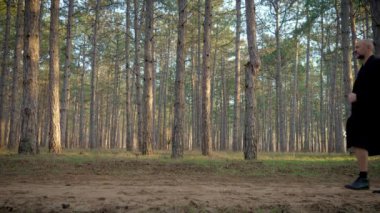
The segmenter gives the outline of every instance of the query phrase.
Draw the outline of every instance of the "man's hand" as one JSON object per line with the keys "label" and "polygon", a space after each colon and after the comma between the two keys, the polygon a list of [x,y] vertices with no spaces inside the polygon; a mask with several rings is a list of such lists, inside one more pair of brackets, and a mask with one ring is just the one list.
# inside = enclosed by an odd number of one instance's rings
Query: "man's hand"
{"label": "man's hand", "polygon": [[348,96],[348,101],[351,103],[356,102],[357,98],[355,93],[349,93]]}

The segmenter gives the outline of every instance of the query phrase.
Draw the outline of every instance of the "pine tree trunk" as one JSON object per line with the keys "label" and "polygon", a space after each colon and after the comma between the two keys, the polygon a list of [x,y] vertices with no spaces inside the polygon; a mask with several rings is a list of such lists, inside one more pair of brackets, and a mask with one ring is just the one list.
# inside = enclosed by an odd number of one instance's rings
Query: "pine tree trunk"
{"label": "pine tree trunk", "polygon": [[211,0],[205,0],[205,13],[204,28],[204,32],[203,63],[203,67],[202,90],[202,128],[203,132],[202,139],[202,155],[211,155],[212,148],[211,129],[211,93],[210,88],[211,84],[210,73],[210,55],[211,45],[210,41],[211,21]]}
{"label": "pine tree trunk", "polygon": [[[166,120],[167,122],[167,112],[166,107],[167,109],[167,96],[168,90],[166,84],[167,79],[169,74],[168,75],[169,70],[167,69],[166,70],[164,74],[163,89],[163,115],[162,126],[161,140],[160,140],[162,144],[161,148],[163,149],[167,149],[167,146],[166,146],[168,142],[166,137],[167,129]],[[169,64],[166,66],[168,66],[167,68],[169,68]],[[169,62],[170,61],[166,62],[169,63]]]}
{"label": "pine tree trunk", "polygon": [[112,110],[111,129],[110,142],[111,148],[115,149],[116,148],[118,147],[117,135],[118,129],[118,121],[119,115],[118,117],[119,111],[119,75],[120,71],[119,62],[119,54],[120,56],[119,49],[119,33],[117,33],[115,38],[116,42],[116,53],[114,57],[115,61],[114,80],[113,87],[114,85],[112,99],[113,97],[112,104]]}
{"label": "pine tree trunk", "polygon": [[97,37],[99,18],[99,14],[100,0],[96,0],[95,15],[95,21],[93,27],[92,53],[91,66],[91,85],[90,118],[90,125],[89,140],[90,148],[93,149],[98,148],[97,137],[97,123],[96,102],[96,92],[97,64]]}
{"label": "pine tree trunk", "polygon": [[239,140],[239,135],[241,131],[240,128],[240,45],[241,17],[241,0],[236,0],[236,10],[237,16],[236,27],[235,48],[235,83],[234,104],[234,113],[233,134],[233,151],[239,151],[238,149],[240,141]]}
{"label": "pine tree trunk", "polygon": [[144,92],[143,96],[144,98],[143,129],[142,154],[145,155],[149,155],[153,152],[152,148],[153,136],[153,84],[152,80],[153,74],[153,54],[152,50],[153,46],[153,26],[154,4],[154,0],[146,0],[145,4],[146,8],[145,31],[144,57],[145,64],[144,65]]}
{"label": "pine tree trunk", "polygon": [[60,124],[59,101],[59,51],[58,42],[59,38],[58,33],[58,28],[59,4],[59,0],[51,0],[50,27],[49,52],[50,59],[49,62],[49,100],[50,120],[49,143],[49,152],[56,153],[61,153],[61,133]]}
{"label": "pine tree trunk", "polygon": [[203,130],[202,125],[202,114],[203,116],[202,109],[202,94],[203,96],[202,89],[202,74],[201,69],[202,71],[201,58],[201,40],[202,42],[201,35],[201,22],[202,24],[201,16],[202,12],[201,11],[201,0],[198,0],[197,4],[198,10],[198,26],[197,30],[198,34],[197,55],[197,77],[198,75],[197,84],[197,101],[196,99],[197,105],[197,116],[198,114],[197,121],[198,130],[197,133],[197,147],[200,147],[202,151],[203,149],[203,142],[202,142],[204,128]]}
{"label": "pine tree trunk", "polygon": [[[340,86],[336,86],[335,93],[333,94],[336,101],[335,104],[335,116],[336,114],[335,121],[335,147],[334,151],[337,152],[344,152],[343,130],[342,121],[343,120],[342,115],[342,104],[338,104],[340,103],[344,103],[345,99],[342,93],[345,93],[345,83],[340,80],[338,80],[338,76],[336,76],[336,82],[341,82]],[[337,1],[335,6],[337,25],[336,29],[337,29],[335,45],[338,47],[341,40],[342,41],[343,39],[339,32],[343,32],[344,31],[340,31],[340,29],[342,25],[340,17],[339,8],[338,2]],[[339,73],[338,68],[336,64],[341,64],[341,60],[343,60],[338,53],[338,49],[335,50],[335,55],[334,66],[336,66],[334,69],[335,73]]]}
{"label": "pine tree trunk", "polygon": [[[351,38],[352,48],[356,47],[355,46],[355,43],[357,38],[356,29],[356,23],[355,12],[355,8],[353,6],[353,0],[349,0],[350,17],[351,31]],[[355,75],[355,77],[359,70],[358,69],[358,62],[356,58],[353,58],[354,66],[353,66]]]}
{"label": "pine tree trunk", "polygon": [[280,25],[279,21],[280,17],[280,13],[279,9],[280,5],[279,1],[274,1],[276,2],[272,4],[275,10],[276,20],[276,29],[275,33],[276,41],[276,50],[277,54],[276,65],[276,94],[277,96],[276,101],[277,99],[276,108],[276,118],[278,121],[278,127],[277,125],[278,131],[277,129],[278,134],[277,138],[280,140],[277,142],[279,146],[281,151],[283,152],[287,151],[287,145],[285,127],[285,117],[284,94],[283,90],[281,70],[281,55],[280,32]]}
{"label": "pine tree trunk", "polygon": [[12,89],[10,107],[11,114],[10,115],[10,128],[8,144],[8,149],[14,151],[12,150],[16,150],[18,138],[17,134],[18,132],[17,123],[19,111],[19,107],[16,104],[17,97],[19,85],[18,84],[18,76],[22,71],[22,60],[23,34],[23,14],[22,14],[24,3],[23,5],[23,0],[17,0],[17,12],[15,28],[16,30],[15,40],[14,61],[13,68],[12,85]]}
{"label": "pine tree trunk", "polygon": [[[309,152],[311,151],[311,136],[310,131],[311,121],[310,117],[311,113],[310,102],[310,82],[309,84],[310,78],[310,42],[311,38],[310,37],[310,33],[311,29],[309,27],[307,30],[307,35],[306,64],[306,75],[305,88],[305,92],[304,103],[305,101],[304,110],[304,150],[302,151]],[[307,17],[309,17],[309,8],[307,8]]]}
{"label": "pine tree trunk", "polygon": [[7,119],[5,115],[5,110],[4,110],[6,103],[6,97],[5,93],[6,89],[6,83],[8,79],[8,75],[9,71],[8,69],[9,65],[9,38],[10,34],[11,16],[11,0],[6,0],[6,20],[3,41],[3,51],[1,63],[0,87],[0,141],[0,149],[5,143],[5,131],[3,131],[5,126],[7,122]]}
{"label": "pine tree trunk", "polygon": [[326,133],[325,128],[326,130],[325,113],[325,106],[324,101],[325,103],[324,96],[324,77],[323,73],[324,63],[324,35],[324,13],[322,10],[321,15],[321,46],[320,53],[321,57],[320,64],[320,96],[320,110],[319,125],[320,135],[321,139],[319,141],[321,145],[321,150],[322,152],[326,152]]}
{"label": "pine tree trunk", "polygon": [[186,30],[185,26],[187,19],[187,11],[186,13],[187,0],[178,0],[178,12],[179,16],[178,25],[177,55],[176,64],[176,71],[175,92],[174,115],[174,122],[172,132],[172,153],[171,158],[182,158],[184,149],[184,141],[185,127],[184,123],[185,109],[185,93],[184,89],[185,71],[185,30]]}
{"label": "pine tree trunk", "polygon": [[225,72],[225,63],[224,59],[225,59],[222,55],[221,60],[221,68],[222,92],[222,109],[221,124],[222,124],[220,130],[221,134],[220,143],[220,150],[224,150],[223,151],[228,149],[228,121],[227,106],[229,101],[228,98],[229,97],[227,93],[226,83]]}
{"label": "pine tree trunk", "polygon": [[[162,119],[163,111],[162,113],[163,103],[163,89],[164,71],[166,64],[165,62],[165,64],[162,71],[160,73],[160,80],[159,78],[160,84],[159,92],[158,105],[158,122],[156,132],[156,140],[158,144],[158,149],[162,149],[162,144],[163,144],[161,135],[162,131]],[[161,51],[161,55],[163,56],[164,55]],[[163,61],[162,59],[161,61]]]}
{"label": "pine tree trunk", "polygon": [[[297,99],[298,83],[298,76],[299,56],[299,42],[297,37],[295,38],[296,46],[295,63],[293,73],[293,79],[292,96],[291,107],[290,128],[289,147],[289,151],[293,152],[297,150],[297,143],[296,138],[297,132],[296,123],[296,119],[298,112],[298,103]],[[297,25],[298,21],[297,21],[295,30],[296,28],[297,30]]]}
{"label": "pine tree trunk", "polygon": [[197,136],[199,129],[197,124],[198,120],[197,109],[198,104],[197,100],[198,90],[198,84],[197,80],[196,65],[195,48],[195,42],[193,41],[190,43],[192,44],[191,49],[191,65],[192,85],[192,123],[191,130],[192,136],[191,149],[197,148],[198,141],[197,140]]}
{"label": "pine tree trunk", "polygon": [[142,151],[143,133],[142,129],[143,127],[142,123],[143,121],[142,114],[141,97],[140,68],[139,60],[140,38],[140,29],[138,19],[139,15],[138,11],[139,11],[138,1],[134,0],[134,6],[135,14],[134,18],[135,38],[135,50],[134,69],[134,73],[136,76],[135,80],[136,90],[136,100],[137,122],[137,139],[139,151]]}
{"label": "pine tree trunk", "polygon": [[[214,98],[216,95],[215,87],[216,75],[216,63],[218,52],[217,53],[218,48],[214,48],[213,61],[212,66],[212,70],[210,74],[211,81],[210,92],[211,90],[210,99],[210,122],[211,130],[210,134],[211,136],[212,149],[216,149],[218,147],[216,144],[217,129],[218,127],[217,117],[215,118],[215,122],[213,116],[215,108],[218,106],[214,107],[214,102],[215,104]],[[216,32],[215,39],[217,41],[219,36],[219,32]],[[214,27],[217,29],[218,26]],[[216,111],[218,111],[217,108]]]}
{"label": "pine tree trunk", "polygon": [[126,147],[127,151],[131,151],[133,150],[133,146],[132,117],[133,117],[132,113],[132,109],[131,100],[132,94],[130,81],[131,73],[129,61],[130,41],[130,11],[131,13],[130,4],[130,0],[126,0],[126,25],[125,42],[126,72],[126,107],[125,111],[126,117],[125,115],[126,125]]}
{"label": "pine tree trunk", "polygon": [[[330,65],[331,63],[331,70],[329,74],[329,85],[330,89],[329,96],[329,128],[328,151],[329,153],[334,152],[335,148],[335,140],[336,142],[335,135],[336,130],[335,121],[337,116],[336,113],[336,102],[337,98],[336,93],[336,82],[337,64],[335,60],[331,60]],[[328,38],[327,42],[327,46],[330,47],[330,43]],[[340,36],[336,35],[336,41],[339,41],[339,37]]]}
{"label": "pine tree trunk", "polygon": [[[267,142],[269,147],[268,151],[272,151],[273,152],[277,151],[273,135],[274,134],[273,127],[273,118],[272,107],[269,107],[268,114],[268,121],[269,119],[268,126],[268,140]],[[272,90],[272,80],[270,79],[268,79],[268,84],[267,88],[269,92],[268,93],[268,106],[273,106],[272,99],[273,99]]]}
{"label": "pine tree trunk", "polygon": [[84,79],[86,67],[86,59],[85,54],[86,44],[85,42],[81,48],[82,61],[82,65],[80,79],[80,98],[79,102],[80,106],[79,125],[79,138],[80,148],[88,148],[85,135],[85,113],[84,98],[85,100],[84,93]]}
{"label": "pine tree trunk", "polygon": [[20,143],[18,151],[21,155],[23,153],[38,154],[38,145],[36,136],[37,134],[37,116],[37,79],[39,56],[39,15],[40,9],[39,0],[29,0],[25,2],[24,30],[25,28],[24,39],[24,69],[23,92],[23,105],[21,113],[22,120],[21,129],[21,134]]}
{"label": "pine tree trunk", "polygon": [[74,4],[74,0],[69,0],[68,14],[67,19],[67,27],[66,25],[67,33],[66,41],[65,60],[65,64],[63,76],[62,101],[61,99],[61,118],[60,122],[61,130],[61,141],[66,148],[68,148],[68,140],[66,136],[67,128],[68,127],[67,120],[67,113],[68,105],[69,83],[69,78],[71,69],[72,55],[72,34],[71,29],[73,20]]}
{"label": "pine tree trunk", "polygon": [[[344,94],[346,95],[350,93],[352,89],[352,84],[351,63],[350,44],[349,40],[350,36],[349,9],[349,0],[342,0],[341,3],[341,15],[342,13],[341,19],[342,43],[342,47],[343,69],[343,74],[344,90]],[[348,99],[344,101],[345,105],[345,119],[349,117],[350,110],[350,106]]]}
{"label": "pine tree trunk", "polygon": [[246,77],[245,94],[246,98],[245,119],[244,147],[244,158],[247,160],[257,159],[257,136],[255,133],[255,106],[254,102],[255,100],[254,85],[255,81],[255,77],[259,70],[260,66],[260,59],[258,53],[257,54],[256,35],[255,5],[254,1],[246,0],[246,9],[247,31],[248,48],[249,56],[249,61],[245,67]]}
{"label": "pine tree trunk", "polygon": [[[372,24],[373,36],[373,40],[376,45],[375,46],[375,53],[378,57],[380,54],[380,13],[380,2],[377,0],[370,0],[370,5],[372,17]],[[343,21],[343,16],[342,18],[342,23]],[[342,25],[343,27],[343,22]]]}

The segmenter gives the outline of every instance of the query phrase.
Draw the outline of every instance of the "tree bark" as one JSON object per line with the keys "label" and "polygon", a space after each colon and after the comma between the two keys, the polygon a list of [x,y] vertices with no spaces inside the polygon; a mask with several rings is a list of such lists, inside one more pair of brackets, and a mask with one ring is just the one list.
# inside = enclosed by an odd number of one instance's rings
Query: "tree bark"
{"label": "tree bark", "polygon": [[68,140],[66,136],[67,134],[67,130],[68,126],[67,121],[67,114],[69,94],[69,79],[71,70],[72,56],[72,31],[71,31],[73,19],[74,5],[74,0],[69,0],[68,10],[67,23],[66,27],[67,31],[66,36],[66,41],[65,60],[65,64],[63,76],[63,84],[62,93],[61,108],[60,113],[61,111],[61,118],[60,122],[61,130],[61,141],[63,145],[67,148],[68,148]]}
{"label": "tree bark", "polygon": [[142,115],[141,97],[141,93],[140,72],[139,54],[140,44],[140,30],[138,18],[139,16],[139,10],[138,1],[134,0],[134,6],[135,14],[134,18],[135,38],[135,48],[134,69],[134,73],[136,76],[135,82],[136,88],[136,100],[137,122],[137,138],[139,151],[142,151],[143,135],[143,129],[142,131],[143,126],[142,124],[143,120]]}
{"label": "tree bark", "polygon": [[236,24],[235,50],[235,83],[234,104],[234,113],[233,134],[233,151],[237,151],[239,150],[239,146],[240,140],[239,142],[240,126],[240,47],[241,41],[240,43],[241,21],[241,0],[236,0],[236,15],[237,19]]}
{"label": "tree bark", "polygon": [[277,59],[276,60],[276,98],[277,102],[276,105],[276,109],[277,129],[278,137],[277,135],[278,140],[277,142],[279,146],[281,151],[284,152],[288,150],[287,145],[285,127],[285,112],[284,95],[282,82],[281,65],[282,67],[281,60],[281,54],[280,31],[280,2],[276,0],[272,3],[275,10],[276,22],[276,30],[275,30]]}
{"label": "tree bark", "polygon": [[144,155],[149,155],[153,153],[152,145],[153,139],[153,84],[152,79],[154,70],[153,69],[153,54],[152,50],[153,46],[153,25],[154,19],[153,21],[154,9],[154,0],[146,0],[145,4],[146,8],[145,31],[144,57],[145,64],[144,67],[144,111],[143,115],[144,125],[143,130],[142,153]]}
{"label": "tree bark", "polygon": [[185,127],[184,123],[185,109],[185,93],[184,89],[185,59],[185,38],[187,15],[186,9],[187,5],[187,0],[178,0],[178,12],[179,16],[178,25],[177,55],[176,66],[175,97],[174,110],[174,121],[172,133],[172,158],[182,158],[184,149],[184,141]]}
{"label": "tree bark", "polygon": [[[114,85],[113,91],[112,110],[111,129],[110,142],[111,148],[115,149],[119,147],[119,142],[117,139],[117,134],[119,126],[119,86],[120,79],[119,78],[120,73],[119,58],[120,53],[119,52],[119,32],[116,32],[116,38],[115,36],[116,46],[116,50],[114,58],[115,62],[114,73],[114,80],[113,87]],[[115,31],[119,31],[118,29]]]}
{"label": "tree bark", "polygon": [[229,103],[226,85],[225,69],[225,59],[222,55],[221,60],[221,70],[222,96],[222,111],[220,119],[221,119],[220,138],[220,150],[224,151],[228,149],[228,138],[229,140],[228,133],[228,114],[227,110],[228,106],[228,101]]}
{"label": "tree bark", "polygon": [[[307,34],[306,65],[306,73],[305,88],[305,92],[304,103],[305,101],[304,108],[304,150],[302,151],[308,152],[312,151],[311,150],[311,135],[310,131],[311,121],[310,115],[311,116],[310,95],[310,43],[310,39],[311,41],[310,34],[310,30],[311,32],[310,26],[307,30]],[[307,8],[307,16],[309,19],[310,13],[309,8]]]}
{"label": "tree bark", "polygon": [[202,109],[202,82],[202,76],[201,69],[202,71],[201,58],[201,43],[202,45],[201,38],[201,22],[202,24],[201,17],[201,0],[198,0],[197,5],[198,11],[198,25],[197,30],[198,34],[197,51],[197,101],[196,99],[197,105],[197,116],[198,114],[197,121],[198,128],[197,133],[197,147],[200,147],[203,151],[202,144],[203,137],[202,118],[202,114],[203,116]]}
{"label": "tree bark", "polygon": [[126,122],[126,147],[127,151],[131,151],[133,150],[133,146],[132,117],[133,117],[132,112],[131,98],[132,96],[130,81],[131,72],[130,67],[129,59],[130,43],[130,11],[131,13],[130,4],[130,0],[126,0],[126,26],[125,43],[125,47],[126,75],[126,111],[125,109],[126,118],[125,116]]}
{"label": "tree bark", "polygon": [[49,63],[49,104],[50,120],[49,143],[49,152],[56,153],[61,153],[61,133],[60,124],[59,101],[59,51],[58,42],[59,38],[58,33],[58,28],[59,4],[59,0],[51,0],[50,25],[49,53],[50,58]]}
{"label": "tree bark", "polygon": [[6,20],[3,41],[3,51],[1,63],[0,87],[0,141],[0,149],[6,141],[5,136],[6,131],[3,131],[5,126],[6,126],[7,120],[4,109],[6,104],[6,96],[5,94],[6,86],[5,84],[8,78],[9,69],[8,71],[9,63],[9,38],[10,34],[11,18],[11,0],[6,0]]}
{"label": "tree bark", "polygon": [[[355,43],[357,38],[356,29],[356,20],[354,10],[353,4],[353,0],[349,0],[350,17],[351,31],[351,38],[352,48],[356,47],[355,46]],[[357,74],[359,70],[358,69],[358,62],[356,58],[353,58],[354,66],[354,71],[355,75]]]}
{"label": "tree bark", "polygon": [[[379,56],[380,54],[380,2],[377,0],[370,0],[370,5],[372,16],[372,24],[373,36],[373,40],[375,44],[375,55]],[[343,21],[343,16],[342,18],[342,23]]]}
{"label": "tree bark", "polygon": [[320,53],[321,57],[320,62],[320,95],[319,93],[320,99],[320,108],[319,127],[321,140],[317,140],[321,143],[321,151],[324,152],[326,151],[326,130],[325,132],[326,126],[325,117],[324,88],[324,77],[323,73],[324,63],[324,35],[325,37],[324,30],[324,12],[322,7],[321,14],[321,24],[320,22],[321,28],[321,44]]}
{"label": "tree bark", "polygon": [[[342,104],[337,104],[340,103],[344,103],[346,99],[342,95],[345,91],[344,87],[345,83],[340,84],[335,90],[334,97],[335,100],[337,100],[335,106],[336,110],[335,116],[336,114],[335,121],[335,147],[334,151],[337,152],[344,152],[344,146],[343,133],[342,120],[343,120],[341,111],[342,112],[343,111],[342,106]],[[339,8],[338,1],[337,1],[335,6],[337,26],[336,29],[337,29],[335,45],[339,48],[339,44],[343,39],[343,35],[340,34],[341,30],[340,30],[342,25],[340,16],[339,15]],[[338,55],[339,49],[337,48],[335,50],[335,57],[334,66],[337,66],[333,69],[336,73],[340,73],[337,71],[339,70],[337,64],[340,64],[340,59],[342,60],[342,58],[340,58],[339,60],[339,53]],[[336,81],[339,82],[337,77],[336,75]],[[344,75],[343,78],[344,80]]]}
{"label": "tree bark", "polygon": [[14,61],[13,68],[12,85],[12,89],[10,107],[11,112],[10,117],[10,127],[8,145],[8,150],[16,150],[17,146],[18,136],[18,131],[17,124],[19,111],[19,107],[16,106],[17,92],[19,87],[18,82],[18,76],[22,71],[22,60],[23,34],[23,14],[22,14],[24,3],[23,5],[23,0],[17,0],[17,12],[15,28],[16,30],[15,40]]}
{"label": "tree bark", "polygon": [[211,93],[210,88],[211,84],[210,73],[210,55],[211,45],[210,41],[211,21],[212,14],[211,10],[211,0],[205,0],[205,9],[204,32],[204,36],[203,59],[203,67],[202,90],[202,128],[203,132],[202,141],[202,155],[211,155],[212,148],[211,131],[211,101],[210,103],[211,97]]}
{"label": "tree bark", "polygon": [[93,38],[92,43],[91,76],[91,91],[90,112],[90,126],[89,139],[90,149],[94,149],[98,147],[97,134],[97,123],[96,102],[96,89],[97,67],[97,43],[99,16],[100,4],[100,0],[96,0],[95,13],[95,21],[93,25]]}
{"label": "tree bark", "polygon": [[86,46],[86,41],[84,41],[84,43],[82,47],[81,48],[82,62],[82,66],[80,78],[80,106],[79,130],[79,138],[80,148],[87,148],[87,145],[85,133],[85,106],[84,101],[85,97],[84,90],[84,79],[86,67],[86,56],[85,52]]}
{"label": "tree bark", "polygon": [[[298,84],[298,76],[299,56],[299,40],[297,35],[295,35],[294,40],[296,44],[294,45],[296,45],[295,62],[293,72],[292,92],[291,103],[291,109],[290,124],[289,145],[289,152],[293,152],[297,150],[296,132],[297,134],[296,127],[296,117],[299,111],[298,110],[297,98]],[[297,14],[295,26],[295,30],[298,30],[299,9],[299,8],[298,4],[297,7]]]}
{"label": "tree bark", "polygon": [[245,121],[244,146],[244,158],[247,160],[257,159],[257,137],[255,134],[255,103],[255,96],[254,89],[255,77],[259,70],[260,66],[260,59],[257,51],[256,38],[255,2],[251,0],[246,0],[246,9],[247,31],[248,48],[249,56],[249,61],[246,65],[246,77],[245,94],[246,98]]}
{"label": "tree bark", "polygon": [[[342,42],[342,47],[343,69],[344,92],[345,95],[349,94],[352,90],[352,82],[351,63],[350,44],[349,40],[350,36],[349,9],[349,0],[342,0],[341,3],[341,20]],[[350,109],[350,105],[347,98],[344,103],[345,103],[345,119],[349,117]]]}
{"label": "tree bark", "polygon": [[38,154],[37,131],[37,85],[37,80],[39,56],[39,15],[40,9],[39,0],[25,0],[25,6],[24,27],[25,31],[24,35],[24,69],[23,92],[23,105],[21,115],[22,119],[21,130],[21,137],[18,152],[21,154]]}

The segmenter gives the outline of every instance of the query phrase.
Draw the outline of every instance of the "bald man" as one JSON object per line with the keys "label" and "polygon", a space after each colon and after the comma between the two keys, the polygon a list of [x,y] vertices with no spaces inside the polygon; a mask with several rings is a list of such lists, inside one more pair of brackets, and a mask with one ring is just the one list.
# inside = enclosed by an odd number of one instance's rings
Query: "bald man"
{"label": "bald man", "polygon": [[[350,148],[357,160],[359,169],[359,177],[351,184],[345,186],[346,188],[356,190],[365,190],[370,188],[368,177],[368,156],[380,155],[380,140],[378,136],[380,132],[379,118],[380,108],[375,102],[380,97],[380,60],[374,56],[374,46],[372,40],[360,40],[356,42],[354,56],[362,62],[362,66],[359,71],[355,80],[352,93],[347,95],[348,100],[351,104],[351,114],[347,121],[346,127],[347,139],[347,148]],[[372,192],[380,193],[379,189]]]}

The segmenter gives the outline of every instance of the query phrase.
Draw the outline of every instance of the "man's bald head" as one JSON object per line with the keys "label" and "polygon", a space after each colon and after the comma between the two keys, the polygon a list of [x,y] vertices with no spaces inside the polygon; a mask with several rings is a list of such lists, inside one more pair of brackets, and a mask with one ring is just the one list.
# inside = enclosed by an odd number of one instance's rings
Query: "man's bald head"
{"label": "man's bald head", "polygon": [[366,61],[367,60],[369,56],[373,55],[374,51],[374,44],[372,40],[368,39],[365,39],[361,40],[357,40],[356,44],[355,45],[355,49],[354,54],[357,59],[361,59]]}

